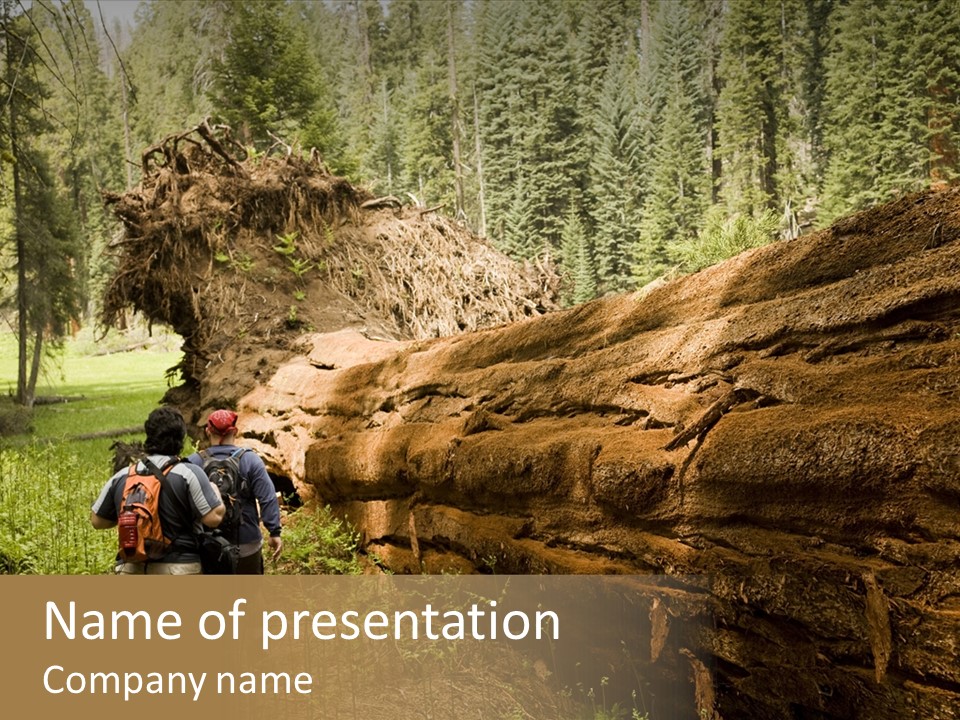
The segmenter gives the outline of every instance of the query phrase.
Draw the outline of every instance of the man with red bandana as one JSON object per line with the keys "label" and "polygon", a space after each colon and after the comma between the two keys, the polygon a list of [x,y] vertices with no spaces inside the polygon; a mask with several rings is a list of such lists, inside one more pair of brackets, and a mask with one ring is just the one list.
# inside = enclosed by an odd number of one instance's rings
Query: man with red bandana
{"label": "man with red bandana", "polygon": [[205,451],[191,455],[187,460],[202,467],[206,459],[222,460],[235,455],[238,459],[241,484],[245,481],[246,491],[239,493],[242,512],[242,519],[239,532],[239,560],[236,574],[263,574],[264,570],[260,525],[261,521],[268,531],[272,561],[276,561],[282,549],[280,514],[275,487],[266,470],[262,459],[251,449],[238,447],[236,443],[238,413],[227,409],[219,409],[209,414],[204,430],[210,445]]}

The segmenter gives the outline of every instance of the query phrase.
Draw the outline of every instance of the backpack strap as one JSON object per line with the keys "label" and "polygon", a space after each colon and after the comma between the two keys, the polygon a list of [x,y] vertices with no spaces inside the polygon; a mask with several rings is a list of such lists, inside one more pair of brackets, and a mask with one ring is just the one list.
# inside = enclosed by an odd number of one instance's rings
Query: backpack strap
{"label": "backpack strap", "polygon": [[[209,453],[209,448],[205,448],[197,453],[203,461],[210,459],[219,459]],[[238,458],[245,452],[249,450],[249,448],[243,447],[238,447],[226,458]]]}
{"label": "backpack strap", "polygon": [[180,462],[180,457],[174,456],[168,459],[159,469],[149,458],[144,458],[142,462],[144,466],[160,483],[163,487],[165,476],[174,466]]}
{"label": "backpack strap", "polygon": [[244,453],[248,451],[250,448],[242,447],[238,447],[235,451],[230,454],[229,459],[236,459],[237,463],[237,473],[240,486],[238,489],[238,497],[243,497],[248,499],[252,496],[252,492],[249,486],[247,479],[240,472],[240,459]]}

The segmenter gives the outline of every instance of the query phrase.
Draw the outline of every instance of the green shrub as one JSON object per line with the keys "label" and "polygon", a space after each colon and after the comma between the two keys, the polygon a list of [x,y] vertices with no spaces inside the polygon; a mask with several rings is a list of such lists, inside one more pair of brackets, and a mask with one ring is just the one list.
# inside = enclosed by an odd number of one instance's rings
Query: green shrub
{"label": "green shrub", "polygon": [[5,437],[30,433],[32,429],[32,412],[28,409],[15,404],[11,401],[5,399],[0,405],[0,437]]}
{"label": "green shrub", "polygon": [[779,225],[777,217],[770,211],[766,211],[758,217],[741,214],[727,216],[718,205],[707,213],[705,225],[697,237],[680,245],[676,252],[681,268],[684,272],[693,272],[718,263],[751,248],[762,246],[775,240]]}

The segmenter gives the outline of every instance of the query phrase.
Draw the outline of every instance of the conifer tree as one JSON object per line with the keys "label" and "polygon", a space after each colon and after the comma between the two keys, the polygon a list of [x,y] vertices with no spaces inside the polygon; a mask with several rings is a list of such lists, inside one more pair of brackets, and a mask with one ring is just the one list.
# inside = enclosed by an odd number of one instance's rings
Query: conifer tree
{"label": "conifer tree", "polygon": [[379,0],[351,0],[328,7],[325,3],[308,2],[305,12],[312,35],[312,47],[325,77],[336,78],[333,94],[342,146],[342,162],[357,182],[375,184],[393,172],[382,161],[385,155],[374,140],[374,129],[381,120],[388,119],[392,128],[379,127],[376,131],[378,139],[395,132],[399,144],[403,142],[399,126],[393,124],[399,117],[397,96],[389,74],[385,76],[389,105],[384,112],[383,82],[375,67],[375,61],[385,57],[383,46],[386,35],[383,8]]}
{"label": "conifer tree", "polygon": [[228,38],[222,58],[214,62],[213,98],[219,112],[237,131],[242,143],[263,148],[272,144],[271,132],[284,139],[298,139],[315,115],[321,92],[317,84],[318,69],[307,49],[306,37],[301,28],[292,22],[283,5],[245,0],[232,4],[228,19]]}
{"label": "conifer tree", "polygon": [[424,54],[418,68],[408,73],[407,82],[402,86],[404,127],[401,155],[404,170],[403,181],[405,188],[426,205],[445,203],[454,206],[452,175],[449,171],[451,152],[450,119],[452,110],[447,85],[446,57],[432,50]]}
{"label": "conifer tree", "polygon": [[517,171],[522,161],[518,143],[515,110],[521,95],[520,79],[514,69],[512,43],[518,32],[520,6],[515,3],[496,2],[492,0],[479,0],[476,9],[476,23],[477,51],[474,61],[473,75],[478,108],[479,143],[482,154],[481,161],[484,171],[485,199],[487,235],[498,244],[503,244],[505,232],[505,217],[512,203],[514,185]]}
{"label": "conifer tree", "polygon": [[907,19],[913,30],[908,36],[903,65],[912,73],[916,117],[923,119],[920,139],[927,150],[924,171],[932,185],[956,184],[960,178],[960,44],[956,41],[960,34],[960,4],[928,0],[918,3]]}
{"label": "conifer tree", "polygon": [[705,114],[701,80],[698,36],[689,7],[684,3],[669,3],[660,7],[656,70],[659,84],[665,94],[665,101],[659,116],[655,146],[651,149],[649,190],[645,197],[639,237],[633,248],[634,280],[640,284],[648,282],[666,270],[674,261],[674,247],[696,235],[709,199],[709,171],[706,161],[707,134],[704,122]]}
{"label": "conifer tree", "polygon": [[725,19],[720,72],[724,83],[719,98],[717,123],[719,131],[723,164],[722,181],[722,195],[729,212],[750,214],[777,207],[778,137],[781,114],[778,106],[782,98],[780,73],[781,67],[780,3],[740,2],[732,2]]}
{"label": "conifer tree", "polygon": [[49,159],[49,165],[57,169],[51,175],[54,195],[68,205],[62,212],[68,213],[87,242],[78,245],[79,260],[74,269],[75,281],[85,319],[94,315],[103,279],[103,251],[117,227],[102,202],[101,190],[117,191],[124,187],[125,166],[116,86],[111,84],[100,65],[99,48],[91,14],[82,3],[72,2],[61,5],[41,4],[30,14],[40,36],[45,60],[37,71],[50,96],[44,102],[45,111],[53,120],[50,131],[36,137],[36,149]]}
{"label": "conifer tree", "polygon": [[[572,55],[568,43],[568,20],[557,0],[539,3],[497,3],[489,36],[494,42],[478,77],[485,148],[484,166],[489,172],[490,214],[495,217],[511,216],[511,235],[538,239],[523,241],[524,248],[559,247],[563,218],[571,197],[580,184],[578,163],[580,136],[579,118],[577,114]],[[495,241],[506,242],[504,227],[494,224],[492,234]],[[520,167],[525,175],[522,195],[517,181]],[[530,223],[525,227],[518,227],[517,222]],[[510,247],[517,249],[517,242],[509,242]]]}
{"label": "conifer tree", "polygon": [[563,228],[559,258],[562,266],[566,269],[566,288],[563,298],[568,302],[574,304],[585,302],[595,297],[597,293],[595,273],[595,265],[591,243],[581,218],[581,214],[576,204],[572,203],[568,209]]}
{"label": "conifer tree", "polygon": [[[600,292],[620,292],[632,286],[630,266],[630,249],[639,234],[642,208],[644,201],[642,151],[637,91],[637,77],[640,71],[637,53],[632,36],[627,36],[621,46],[621,52],[614,54],[603,78],[602,89],[594,116],[594,150],[590,162],[589,188],[591,197],[597,285]],[[576,259],[578,263],[583,260],[579,254]]]}
{"label": "conifer tree", "polygon": [[921,5],[855,0],[835,10],[835,40],[826,60],[825,128],[824,141],[828,156],[824,182],[824,200],[817,221],[826,225],[838,216],[888,200],[896,193],[920,188],[928,184],[930,170],[929,131],[926,103],[930,96],[926,76],[938,65],[916,68],[912,48],[915,44],[917,21]]}
{"label": "conifer tree", "polygon": [[392,5],[387,24],[391,40],[400,28],[400,37],[407,38],[403,53],[394,52],[405,58],[403,82],[398,89],[398,122],[400,138],[403,189],[429,205],[444,204],[452,215],[457,213],[456,173],[454,166],[454,140],[453,133],[455,109],[451,92],[451,47],[449,32],[456,33],[457,10],[447,2],[425,2],[421,0],[408,0],[401,5],[402,14],[394,17]]}
{"label": "conifer tree", "polygon": [[213,84],[213,62],[222,52],[225,5],[214,0],[167,0],[147,3],[140,8],[137,25],[133,32],[130,45],[123,54],[124,65],[130,82],[128,101],[130,109],[131,142],[134,148],[144,148],[156,143],[168,135],[194,125],[213,112],[210,90]]}
{"label": "conifer tree", "polygon": [[5,156],[10,162],[11,183],[3,188],[13,196],[4,198],[4,203],[13,209],[13,241],[16,271],[15,304],[17,317],[18,361],[17,403],[29,407],[33,404],[37,380],[46,347],[68,332],[68,323],[79,316],[76,276],[73,270],[77,257],[78,241],[75,225],[50,171],[46,153],[40,149],[40,139],[53,131],[54,117],[45,111],[44,104],[50,97],[49,89],[42,83],[46,59],[40,55],[42,45],[37,24],[27,13],[14,14],[13,4],[4,2],[0,7],[3,47],[3,80],[8,92],[4,115],[0,123]]}

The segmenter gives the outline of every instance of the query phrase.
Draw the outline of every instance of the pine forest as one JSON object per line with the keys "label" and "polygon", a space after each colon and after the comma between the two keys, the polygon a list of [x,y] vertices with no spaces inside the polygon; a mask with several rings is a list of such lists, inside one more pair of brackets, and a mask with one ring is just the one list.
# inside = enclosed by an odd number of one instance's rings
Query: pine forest
{"label": "pine forest", "polygon": [[3,111],[0,115],[4,257],[3,301],[28,352],[21,352],[21,378],[35,378],[42,356],[75,325],[95,318],[118,227],[103,207],[102,192],[120,192],[138,184],[142,150],[204,120],[229,126],[250,154],[316,150],[331,170],[383,197],[442,210],[518,260],[553,261],[562,273],[567,304],[640,288],[665,276],[696,270],[749,247],[777,239],[787,241],[845,215],[911,191],[956,183],[960,172],[960,3],[950,0],[615,0],[143,0],[131,25],[109,20],[102,11],[109,1],[3,0]]}

